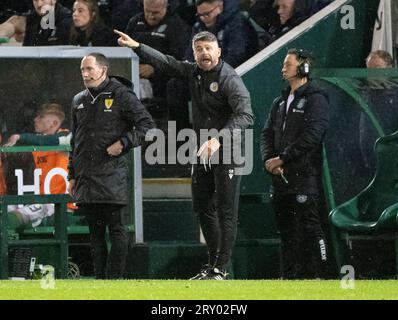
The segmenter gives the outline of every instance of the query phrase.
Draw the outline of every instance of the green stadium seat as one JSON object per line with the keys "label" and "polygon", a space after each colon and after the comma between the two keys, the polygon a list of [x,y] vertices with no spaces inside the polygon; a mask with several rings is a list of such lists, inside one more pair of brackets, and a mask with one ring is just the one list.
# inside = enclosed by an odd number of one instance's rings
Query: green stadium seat
{"label": "green stadium seat", "polygon": [[[342,266],[347,264],[347,246],[351,247],[351,240],[395,240],[396,252],[398,252],[398,131],[390,135],[379,138],[375,144],[375,150],[377,158],[377,166],[375,175],[369,186],[353,198],[332,210],[329,216],[337,264],[340,272]],[[398,256],[396,256],[396,273],[398,276]]]}

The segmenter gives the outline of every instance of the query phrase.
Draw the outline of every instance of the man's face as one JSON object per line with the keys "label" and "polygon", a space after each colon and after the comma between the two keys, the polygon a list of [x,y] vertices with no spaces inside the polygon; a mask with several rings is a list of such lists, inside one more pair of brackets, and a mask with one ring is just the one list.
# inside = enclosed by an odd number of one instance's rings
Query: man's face
{"label": "man's face", "polygon": [[208,71],[215,67],[218,63],[219,59],[221,55],[221,50],[219,47],[217,42],[205,41],[196,41],[193,47],[195,60],[199,67],[203,70]]}
{"label": "man's face", "polygon": [[33,5],[37,14],[40,16],[44,16],[48,11],[54,7],[57,0],[33,0]]}
{"label": "man's face", "polygon": [[105,80],[106,76],[106,67],[100,65],[96,62],[96,58],[92,56],[87,56],[82,59],[81,66],[81,70],[82,76],[84,83],[87,88],[95,88],[97,87]]}
{"label": "man's face", "polygon": [[387,64],[386,63],[383,59],[376,55],[374,56],[373,56],[366,61],[366,64],[367,68],[388,68]]}
{"label": "man's face", "polygon": [[278,11],[277,12],[279,16],[281,24],[283,25],[293,16],[294,12],[295,0],[277,0]]}
{"label": "man's face", "polygon": [[42,115],[40,114],[35,117],[34,121],[35,131],[36,133],[47,134],[54,134],[58,130],[59,124],[59,120],[57,116],[52,114],[48,114]]}
{"label": "man's face", "polygon": [[217,18],[223,11],[223,2],[219,1],[212,3],[205,2],[197,6],[197,15],[207,28],[211,28],[212,27],[216,24]]}
{"label": "man's face", "polygon": [[297,59],[296,55],[292,54],[288,54],[285,59],[283,65],[282,70],[281,70],[283,78],[286,80],[295,79],[297,75],[297,70],[299,63],[298,59]]}
{"label": "man's face", "polygon": [[159,24],[164,18],[166,16],[167,10],[167,1],[165,0],[159,0],[154,2],[152,1],[144,0],[144,14],[146,22],[151,26],[155,26]]}

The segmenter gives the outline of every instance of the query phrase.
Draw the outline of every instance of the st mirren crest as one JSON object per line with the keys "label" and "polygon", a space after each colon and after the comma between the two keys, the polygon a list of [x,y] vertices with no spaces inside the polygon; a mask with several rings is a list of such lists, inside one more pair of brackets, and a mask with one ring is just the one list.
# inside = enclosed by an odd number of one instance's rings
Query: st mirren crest
{"label": "st mirren crest", "polygon": [[219,88],[219,86],[217,82],[212,82],[210,85],[210,90],[213,92],[217,92]]}
{"label": "st mirren crest", "polygon": [[106,99],[105,100],[105,105],[106,109],[110,109],[112,107],[113,103],[113,99],[109,98],[108,98]]}

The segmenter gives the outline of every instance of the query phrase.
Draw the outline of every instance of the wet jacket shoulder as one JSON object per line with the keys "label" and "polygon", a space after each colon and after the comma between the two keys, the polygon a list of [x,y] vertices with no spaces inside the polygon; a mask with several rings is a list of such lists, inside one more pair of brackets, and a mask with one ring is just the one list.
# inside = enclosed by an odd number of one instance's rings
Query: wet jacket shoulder
{"label": "wet jacket shoulder", "polygon": [[70,29],[72,22],[72,15],[70,10],[64,7],[60,4],[56,2],[54,13],[55,17],[54,19],[55,25],[55,29],[49,27],[44,29],[41,26],[41,21],[42,17],[38,16],[35,11],[29,16],[27,17],[25,37],[24,39],[23,46],[44,46],[61,45],[65,45],[69,44],[69,39]]}

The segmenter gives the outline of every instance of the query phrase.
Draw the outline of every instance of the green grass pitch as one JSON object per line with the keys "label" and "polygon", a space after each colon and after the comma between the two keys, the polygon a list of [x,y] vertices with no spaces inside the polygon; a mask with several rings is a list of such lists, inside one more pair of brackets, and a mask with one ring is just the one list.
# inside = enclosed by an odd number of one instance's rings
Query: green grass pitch
{"label": "green grass pitch", "polygon": [[398,299],[398,280],[381,281],[377,280],[356,280],[352,289],[343,289],[339,280],[306,281],[256,280],[208,281],[166,280],[131,280],[111,281],[89,280],[56,280],[53,288],[48,288],[52,284],[44,284],[39,280],[33,281],[0,281],[0,299],[37,299],[41,300],[50,299],[67,299],[88,300],[92,299],[153,300],[212,300],[216,299],[227,300],[233,300],[237,299],[246,300],[292,299],[340,299],[344,300],[357,299]]}

